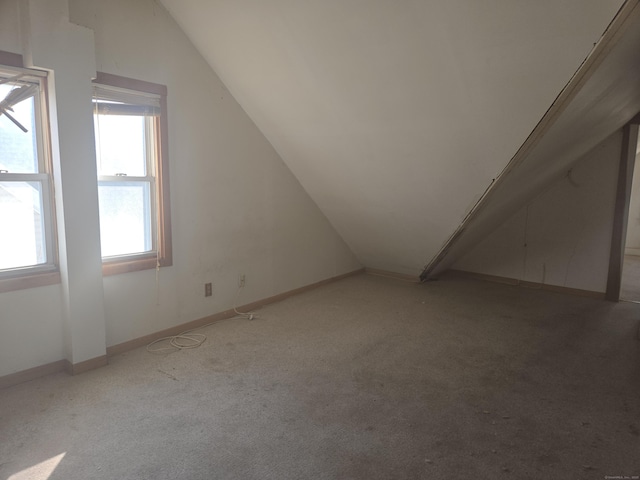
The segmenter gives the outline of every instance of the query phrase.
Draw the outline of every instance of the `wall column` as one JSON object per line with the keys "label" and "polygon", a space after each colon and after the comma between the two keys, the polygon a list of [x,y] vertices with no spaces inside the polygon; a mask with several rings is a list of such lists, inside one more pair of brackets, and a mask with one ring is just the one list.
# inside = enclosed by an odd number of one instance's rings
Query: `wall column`
{"label": "wall column", "polygon": [[100,241],[97,182],[91,100],[92,96],[91,81],[96,71],[95,51],[93,31],[69,22],[67,0],[20,0],[21,32],[25,66],[49,71],[49,97],[52,153],[54,172],[57,229],[63,300],[63,322],[66,356],[72,373],[77,373],[106,363],[106,336]]}

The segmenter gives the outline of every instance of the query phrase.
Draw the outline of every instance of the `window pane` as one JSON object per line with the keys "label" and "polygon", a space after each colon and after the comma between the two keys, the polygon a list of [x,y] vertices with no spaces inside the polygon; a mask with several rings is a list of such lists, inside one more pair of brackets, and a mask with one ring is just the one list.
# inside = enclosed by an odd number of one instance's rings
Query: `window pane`
{"label": "window pane", "polygon": [[123,173],[129,176],[146,176],[145,137],[145,116],[104,115],[94,115],[94,120],[96,151],[98,166],[98,175],[114,175]]}
{"label": "window pane", "polygon": [[37,265],[46,263],[46,245],[44,223],[44,214],[42,200],[42,188],[40,182],[10,182],[2,181],[0,185],[0,225],[2,225],[2,235],[0,235],[0,269],[12,268]]}
{"label": "window pane", "polygon": [[[0,115],[0,169],[7,170],[11,173],[38,173],[37,148],[37,138],[35,130],[34,98],[30,97],[13,106],[13,112],[7,112],[29,131],[24,132],[5,115]],[[1,102],[15,86],[3,83],[0,87],[0,100]]]}
{"label": "window pane", "polygon": [[153,249],[151,221],[150,198],[150,190],[148,182],[99,182],[99,203],[102,257],[148,252]]}

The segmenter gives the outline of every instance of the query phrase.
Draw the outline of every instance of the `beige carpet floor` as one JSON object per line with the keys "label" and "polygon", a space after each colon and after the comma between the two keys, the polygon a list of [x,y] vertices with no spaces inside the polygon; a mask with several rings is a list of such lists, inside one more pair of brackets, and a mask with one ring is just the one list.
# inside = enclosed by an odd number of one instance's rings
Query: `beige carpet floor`
{"label": "beige carpet floor", "polygon": [[0,479],[86,480],[91,479],[508,479],[596,479],[640,475],[640,343],[637,339],[640,304],[619,304],[537,290],[453,278],[421,285],[361,274],[263,308],[256,320],[233,319],[202,329],[209,339],[199,348],[157,357],[140,349],[111,358],[109,366],[74,377],[59,374],[0,390]]}

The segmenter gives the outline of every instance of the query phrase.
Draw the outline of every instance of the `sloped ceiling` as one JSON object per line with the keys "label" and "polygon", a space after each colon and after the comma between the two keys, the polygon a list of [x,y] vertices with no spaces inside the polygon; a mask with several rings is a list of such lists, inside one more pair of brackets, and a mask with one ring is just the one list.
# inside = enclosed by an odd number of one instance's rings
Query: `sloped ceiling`
{"label": "sloped ceiling", "polygon": [[567,175],[574,164],[613,132],[621,128],[640,111],[640,2],[635,1],[626,3],[602,40],[534,130],[497,181],[470,216],[459,228],[452,240],[424,272],[423,277],[433,276],[449,267],[454,261],[480,241],[495,228],[560,176]]}
{"label": "sloped ceiling", "polygon": [[622,4],[622,0],[544,0],[540,1],[478,0],[306,0],[160,0],[164,4],[365,266],[416,276],[439,251],[491,183],[509,162],[593,47]]}

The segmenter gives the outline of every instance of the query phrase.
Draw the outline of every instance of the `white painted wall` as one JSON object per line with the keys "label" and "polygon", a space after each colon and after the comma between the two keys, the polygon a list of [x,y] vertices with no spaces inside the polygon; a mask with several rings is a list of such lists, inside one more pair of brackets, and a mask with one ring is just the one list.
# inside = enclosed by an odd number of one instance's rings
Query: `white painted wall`
{"label": "white painted wall", "polygon": [[511,217],[453,265],[453,269],[492,275],[525,281],[604,293],[606,287],[610,250],[618,166],[620,158],[622,135],[618,130],[572,166],[570,175],[567,173]]}
{"label": "white painted wall", "polygon": [[[62,293],[61,284],[0,294],[0,376],[62,359],[65,357],[62,321]],[[22,53],[19,30],[18,2],[14,0],[0,1],[0,49],[13,53]]]}
{"label": "white painted wall", "polygon": [[61,284],[17,291],[0,294],[0,376],[57,361],[65,358],[65,349],[63,333],[62,304],[62,293]]}
{"label": "white painted wall", "polygon": [[18,5],[18,0],[7,0],[5,1],[0,1],[0,45],[2,45],[2,50],[14,53],[22,53],[22,49],[18,24],[19,20]]}
{"label": "white painted wall", "polygon": [[507,0],[359,1],[328,0],[307,2],[247,0],[161,0],[246,110],[365,266],[418,275],[426,263],[435,255],[488,186],[515,153],[603,33],[623,0],[548,0],[529,2]]}
{"label": "white painted wall", "polygon": [[633,177],[632,189],[630,201],[625,250],[625,254],[629,255],[640,256],[640,140],[638,144]]}
{"label": "white painted wall", "polygon": [[93,31],[68,22],[68,4],[66,0],[20,0],[20,29],[25,66],[49,70],[48,87],[51,149],[54,177],[59,266],[62,280],[62,321],[66,358],[72,365],[106,355],[105,325],[98,212],[98,191],[96,182],[86,180],[97,177],[92,120],[93,116],[91,79],[96,72]]}
{"label": "white painted wall", "polygon": [[637,60],[640,49],[640,2],[635,1],[626,4],[634,9],[622,17],[626,21],[607,45],[604,55],[596,57],[596,68],[580,81],[570,102],[550,120],[540,124],[550,126],[543,136],[532,135],[537,140],[508,172],[504,174],[465,226],[463,232],[450,247],[444,260],[438,264],[433,273],[443,271],[549,185],[549,183],[567,171],[575,161],[583,156],[610,135],[621,128],[640,111],[640,64]]}
{"label": "white painted wall", "polygon": [[[51,151],[55,174],[56,215],[61,284],[36,290],[22,307],[27,292],[11,293],[0,296],[0,308],[2,312],[3,346],[0,375],[40,365],[43,359],[58,360],[65,358],[73,364],[103,356],[105,352],[105,329],[98,221],[97,185],[83,180],[96,177],[93,137],[90,81],[95,72],[92,31],[69,23],[66,0],[22,0],[3,7],[12,20],[7,26],[13,34],[3,34],[3,39],[7,39],[7,50],[18,50],[23,56],[25,66],[50,71],[48,84],[50,101]],[[12,324],[14,334],[25,329],[37,332],[24,338],[10,335]],[[58,301],[51,302],[53,292],[58,293]],[[18,31],[19,46],[14,42]]]}
{"label": "white painted wall", "polygon": [[[247,283],[240,302],[245,303],[270,296],[357,269],[360,264],[276,153],[165,10],[152,0],[70,0],[69,5],[70,20],[95,32],[95,57],[97,70],[167,85],[174,265],[158,271],[145,271],[107,277],[103,280],[104,304],[94,304],[104,318],[107,347],[232,307],[239,272],[247,275]],[[0,295],[0,376],[64,358],[63,305],[66,293],[57,285]],[[0,48],[18,53],[11,30],[0,33]],[[214,297],[204,298],[204,282],[213,282]],[[3,20],[1,24],[15,32],[17,23]],[[12,13],[11,1],[2,3],[2,12]],[[95,182],[95,177],[85,173],[81,181]],[[72,133],[65,138],[66,143],[75,141]]]}

